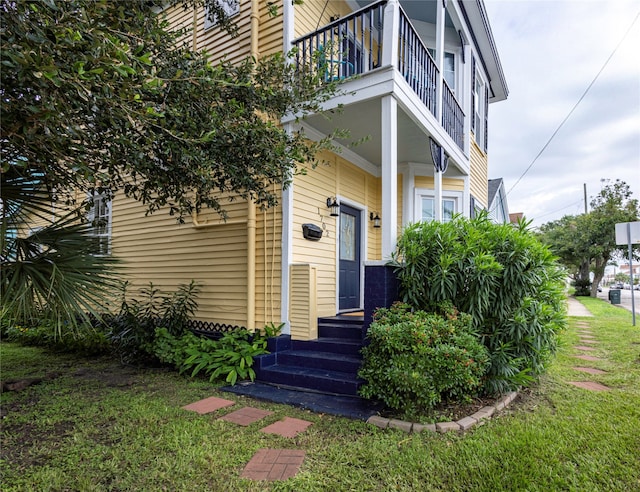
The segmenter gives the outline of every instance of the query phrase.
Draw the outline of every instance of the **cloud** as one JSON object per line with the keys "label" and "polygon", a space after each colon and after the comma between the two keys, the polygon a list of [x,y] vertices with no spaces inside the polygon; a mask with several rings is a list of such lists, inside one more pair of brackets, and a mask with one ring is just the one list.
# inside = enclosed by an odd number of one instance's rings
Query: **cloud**
{"label": "cloud", "polygon": [[509,193],[508,201],[510,212],[522,212],[538,226],[567,214],[581,213],[584,209],[583,190],[586,183],[589,197],[596,195],[602,187],[601,179],[622,179],[628,183],[636,198],[640,198],[640,66],[636,49],[640,44],[640,19],[636,21],[625,40],[616,48],[634,19],[640,12],[640,1],[504,1],[486,0],[488,14],[510,91],[509,99],[490,106],[489,132],[490,177],[504,177],[506,190],[512,188],[578,101],[610,56],[610,61],[571,115],[527,173]]}

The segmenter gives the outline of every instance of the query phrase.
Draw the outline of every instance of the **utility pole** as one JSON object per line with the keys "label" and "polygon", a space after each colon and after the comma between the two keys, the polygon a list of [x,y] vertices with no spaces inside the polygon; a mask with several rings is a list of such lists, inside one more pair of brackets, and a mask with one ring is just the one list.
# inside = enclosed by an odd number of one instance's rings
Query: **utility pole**
{"label": "utility pole", "polygon": [[583,184],[584,194],[584,213],[586,214],[588,213],[587,204],[587,187],[586,183]]}

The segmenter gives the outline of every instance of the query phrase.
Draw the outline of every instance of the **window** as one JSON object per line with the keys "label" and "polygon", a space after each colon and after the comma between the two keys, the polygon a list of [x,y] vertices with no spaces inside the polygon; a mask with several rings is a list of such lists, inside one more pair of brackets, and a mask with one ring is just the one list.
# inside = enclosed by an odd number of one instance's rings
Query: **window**
{"label": "window", "polygon": [[[451,90],[455,95],[456,91],[456,79],[455,54],[450,52],[445,51],[444,55],[443,66],[443,77],[445,81]],[[429,48],[428,47],[428,51],[433,59],[435,60],[435,49]]]}
{"label": "window", "polygon": [[[416,220],[421,221],[430,221],[435,220],[436,216],[435,203],[435,194],[433,190],[418,190],[416,192]],[[443,222],[447,222],[451,221],[454,215],[460,212],[460,204],[462,200],[462,192],[443,191],[442,196],[442,218]]]}
{"label": "window", "polygon": [[[215,0],[223,12],[229,17],[236,15],[240,12],[240,0]],[[204,26],[205,30],[211,28],[217,24],[217,17],[214,12],[213,17],[214,18],[210,18],[209,11],[207,8],[205,11],[205,21]]]}
{"label": "window", "polygon": [[476,144],[486,152],[487,151],[488,129],[488,103],[489,101],[488,84],[485,83],[480,74],[476,69],[475,61],[472,65],[472,72],[473,90],[472,95],[473,113],[471,125],[474,132]]}
{"label": "window", "polygon": [[95,240],[96,244],[96,254],[101,256],[110,254],[111,227],[111,201],[107,193],[98,189],[92,192],[88,198],[90,205],[87,218],[91,228],[91,234]]}

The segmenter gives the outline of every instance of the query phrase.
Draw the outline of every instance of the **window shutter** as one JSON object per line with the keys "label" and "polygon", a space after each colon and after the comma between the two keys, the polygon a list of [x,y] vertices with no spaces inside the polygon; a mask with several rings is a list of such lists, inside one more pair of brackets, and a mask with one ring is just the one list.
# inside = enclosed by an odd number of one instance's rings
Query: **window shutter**
{"label": "window shutter", "polygon": [[475,69],[476,64],[475,63],[475,58],[472,57],[471,62],[471,120],[471,130],[475,132],[475,80],[476,76]]}
{"label": "window shutter", "polygon": [[485,96],[484,127],[484,150],[486,154],[488,147],[488,121],[489,99],[489,94],[488,83],[485,87]]}

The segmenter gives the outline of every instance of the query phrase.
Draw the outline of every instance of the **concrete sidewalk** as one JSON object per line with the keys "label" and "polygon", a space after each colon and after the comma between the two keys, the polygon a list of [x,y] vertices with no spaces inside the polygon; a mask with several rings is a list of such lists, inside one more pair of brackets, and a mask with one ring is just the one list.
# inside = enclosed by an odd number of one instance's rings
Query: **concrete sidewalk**
{"label": "concrete sidewalk", "polygon": [[568,306],[568,316],[575,317],[593,317],[593,314],[581,303],[572,296],[567,298]]}

